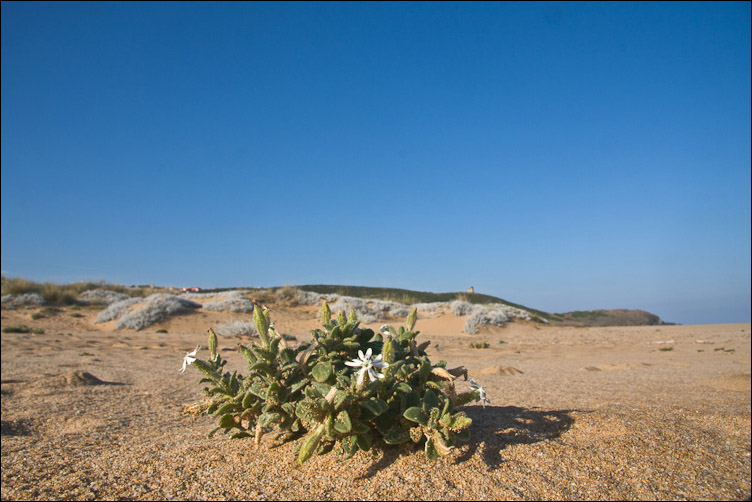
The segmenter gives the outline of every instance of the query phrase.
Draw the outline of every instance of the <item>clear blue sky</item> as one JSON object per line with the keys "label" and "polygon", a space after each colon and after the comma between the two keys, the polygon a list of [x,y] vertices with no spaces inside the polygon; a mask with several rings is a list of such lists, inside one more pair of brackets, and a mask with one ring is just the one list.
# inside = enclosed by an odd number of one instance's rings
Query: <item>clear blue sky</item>
{"label": "clear blue sky", "polygon": [[750,321],[750,93],[750,3],[207,3],[2,2],[2,212],[2,274],[39,281],[103,280],[114,283],[220,287],[323,283],[396,287],[430,291],[474,290],[551,312],[604,308],[639,308],[683,324]]}

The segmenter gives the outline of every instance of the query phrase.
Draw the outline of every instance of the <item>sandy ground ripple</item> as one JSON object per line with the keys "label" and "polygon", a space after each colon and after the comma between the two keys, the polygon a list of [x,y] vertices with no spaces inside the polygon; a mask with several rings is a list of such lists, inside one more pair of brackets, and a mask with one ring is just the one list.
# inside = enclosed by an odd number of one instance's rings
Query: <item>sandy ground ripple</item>
{"label": "sandy ground ripple", "polygon": [[[464,407],[473,422],[470,442],[437,462],[429,462],[421,451],[408,447],[361,453],[344,462],[335,454],[313,458],[302,467],[295,462],[297,442],[280,443],[272,430],[256,448],[250,440],[229,440],[223,436],[205,437],[215,419],[182,414],[183,405],[201,398],[198,371],[178,372],[184,352],[206,342],[206,330],[218,319],[198,312],[140,332],[114,332],[92,323],[91,317],[30,320],[31,311],[3,311],[2,327],[24,324],[45,329],[44,335],[2,333],[2,499],[146,499],[334,499],[338,500],[493,499],[549,500],[554,499],[716,499],[746,500],[750,499],[750,325],[553,328],[521,322],[471,335],[460,334],[462,320],[448,316],[418,321],[419,340],[431,340],[430,358],[468,367],[471,376],[485,386],[492,404]],[[304,342],[316,324],[314,309],[298,308],[273,312],[277,327]],[[247,338],[220,338],[228,368],[248,373],[235,347]],[[489,343],[486,349],[469,348],[476,341]]]}

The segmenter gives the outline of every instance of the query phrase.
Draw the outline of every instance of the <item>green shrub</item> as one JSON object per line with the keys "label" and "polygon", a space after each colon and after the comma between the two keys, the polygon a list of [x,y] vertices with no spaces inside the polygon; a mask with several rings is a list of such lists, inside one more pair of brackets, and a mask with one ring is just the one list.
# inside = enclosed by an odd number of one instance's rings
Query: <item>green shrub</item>
{"label": "green shrub", "polygon": [[424,351],[430,342],[416,343],[417,331],[413,331],[417,316],[416,309],[409,315],[405,327],[395,328],[385,325],[377,335],[371,329],[361,329],[353,311],[347,318],[342,311],[334,319],[325,301],[320,312],[323,328],[312,331],[312,341],[292,349],[273,327],[267,308],[254,307],[254,319],[260,342],[250,346],[239,346],[251,372],[248,377],[221,371],[225,363],[217,351],[217,339],[213,330],[209,330],[209,360],[204,362],[196,357],[198,349],[185,355],[184,364],[190,363],[203,373],[202,383],[210,384],[205,389],[205,399],[191,406],[191,410],[218,416],[218,425],[209,435],[221,429],[233,438],[255,437],[257,443],[266,428],[275,425],[283,431],[285,440],[304,436],[297,460],[302,464],[314,454],[324,454],[334,449],[349,458],[359,450],[370,450],[374,444],[381,446],[413,442],[422,445],[428,458],[433,459],[449,453],[457,442],[468,440],[471,419],[454,408],[486,395],[481,388],[457,394],[453,380],[461,374],[467,379],[467,371],[461,367],[447,370],[445,360],[433,365]]}
{"label": "green shrub", "polygon": [[482,349],[489,348],[490,344],[487,342],[471,342],[469,345],[470,348]]}
{"label": "green shrub", "polygon": [[4,328],[1,330],[5,333],[15,333],[30,334],[28,333],[35,334],[43,334],[45,330],[39,329],[31,328],[25,325],[21,325],[17,326],[13,326]]}

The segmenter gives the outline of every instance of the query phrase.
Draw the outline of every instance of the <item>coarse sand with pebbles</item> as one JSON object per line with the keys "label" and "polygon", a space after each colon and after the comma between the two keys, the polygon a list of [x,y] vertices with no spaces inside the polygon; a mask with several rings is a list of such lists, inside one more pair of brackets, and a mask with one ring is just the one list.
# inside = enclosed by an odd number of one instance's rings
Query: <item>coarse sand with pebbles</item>
{"label": "coarse sand with pebbles", "polygon": [[[231,440],[220,434],[207,438],[216,418],[185,414],[182,407],[203,397],[196,369],[179,372],[184,353],[206,342],[207,329],[220,323],[251,319],[249,314],[195,310],[137,332],[95,323],[96,309],[64,310],[33,317],[39,309],[2,310],[2,328],[24,324],[44,334],[2,333],[2,499],[253,499],[409,500],[414,499],[672,499],[750,500],[750,324],[579,328],[555,328],[522,321],[486,329],[475,335],[462,334],[463,319],[444,314],[418,321],[419,341],[432,340],[427,353],[434,363],[446,359],[450,367],[465,365],[470,377],[486,387],[490,405],[473,404],[463,408],[472,421],[470,441],[436,462],[429,462],[422,451],[408,446],[361,452],[347,461],[333,453],[298,464],[296,452],[301,440],[282,443],[272,429],[256,447],[251,439]],[[317,307],[276,307],[271,314],[278,330],[304,342],[317,324]],[[221,336],[219,344],[228,369],[248,373],[237,346],[250,338]],[[470,342],[487,342],[488,348],[470,348]],[[469,385],[460,377],[457,388]]]}

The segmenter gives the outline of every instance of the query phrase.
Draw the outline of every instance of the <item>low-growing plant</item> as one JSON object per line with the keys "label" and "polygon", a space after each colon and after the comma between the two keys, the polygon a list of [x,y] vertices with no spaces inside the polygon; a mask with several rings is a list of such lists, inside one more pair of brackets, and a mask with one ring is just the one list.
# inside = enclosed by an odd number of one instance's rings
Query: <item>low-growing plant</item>
{"label": "low-growing plant", "polygon": [[489,348],[490,344],[487,342],[471,342],[469,345],[470,348],[482,349]]}
{"label": "low-growing plant", "polygon": [[25,325],[19,325],[17,326],[10,326],[2,329],[2,332],[7,333],[35,334],[45,334],[43,329],[32,328]]}
{"label": "low-growing plant", "polygon": [[658,350],[668,352],[668,351],[672,351],[675,349],[672,347],[663,347]]}
{"label": "low-growing plant", "polygon": [[168,331],[165,329],[160,329],[155,332],[158,334],[168,334]]}
{"label": "low-growing plant", "polygon": [[322,329],[312,330],[312,341],[292,349],[274,328],[267,308],[254,307],[254,322],[260,339],[256,344],[239,347],[251,370],[248,376],[222,371],[226,362],[217,352],[217,337],[210,328],[208,341],[209,357],[206,361],[197,358],[199,347],[185,355],[183,368],[192,363],[204,376],[206,398],[188,407],[193,411],[218,416],[218,425],[209,435],[221,429],[233,438],[255,437],[256,444],[268,427],[277,426],[287,440],[303,436],[297,460],[302,464],[314,454],[323,454],[335,449],[348,458],[360,450],[406,443],[422,444],[428,459],[435,459],[450,452],[457,443],[468,439],[471,419],[455,408],[473,400],[487,402],[484,389],[478,385],[468,392],[458,393],[453,380],[463,374],[467,380],[467,371],[462,367],[447,370],[445,360],[433,365],[424,351],[431,342],[417,343],[414,328],[417,318],[417,309],[409,313],[405,327],[382,326],[380,333],[361,328],[354,312],[339,312],[334,319],[328,304],[324,302],[321,311]]}

